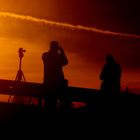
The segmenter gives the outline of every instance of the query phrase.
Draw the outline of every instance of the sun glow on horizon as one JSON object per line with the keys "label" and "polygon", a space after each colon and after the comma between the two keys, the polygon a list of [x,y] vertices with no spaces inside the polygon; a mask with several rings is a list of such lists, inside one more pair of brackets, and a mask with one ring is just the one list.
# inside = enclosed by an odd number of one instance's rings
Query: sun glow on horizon
{"label": "sun glow on horizon", "polygon": [[[1,56],[0,63],[0,79],[10,79],[14,80],[17,72],[19,68],[19,57],[18,50],[21,46],[22,47],[27,50],[24,55],[23,59],[22,60],[22,69],[24,70],[26,77],[34,81],[40,81],[42,77],[37,77],[33,78],[33,77],[28,75],[34,75],[39,72],[42,67],[41,63],[40,65],[39,62],[40,60],[37,59],[37,57],[40,57],[40,53],[44,50],[42,49],[41,49],[37,46],[34,45],[36,44],[29,44],[22,40],[14,39],[4,38],[0,38],[0,47],[1,45],[0,52],[0,58]],[[38,66],[37,68],[36,66],[36,62]],[[36,61],[33,61],[34,60]]]}
{"label": "sun glow on horizon", "polygon": [[[0,48],[0,58],[1,56],[0,63],[1,67],[0,68],[0,79],[7,79],[14,80],[19,66],[19,61],[18,52],[19,46],[24,48],[26,51],[23,58],[22,63],[22,67],[26,80],[30,82],[39,82],[39,83],[43,81],[43,65],[41,57],[43,52],[48,50],[47,49],[45,49],[46,47],[41,46],[37,44],[32,44],[27,43],[23,40],[14,39],[4,38],[0,38],[0,46],[5,46]],[[68,56],[69,62],[68,66],[64,67],[64,69],[65,77],[69,80],[69,84],[74,86],[83,87],[93,87],[97,88],[98,86],[96,82],[94,81],[94,77],[97,77],[93,71],[93,74],[89,76],[86,74],[84,75],[80,73],[89,73],[89,69],[87,63],[83,61],[80,60],[82,59],[75,54],[67,53],[66,51],[66,53]],[[81,67],[80,69],[78,68]]]}
{"label": "sun glow on horizon", "polygon": [[[0,58],[1,56],[0,63],[0,79],[10,79],[14,80],[18,69],[19,60],[18,57],[18,51],[19,47],[21,47],[27,50],[27,52],[25,52],[25,56],[23,59],[23,70],[25,74],[25,78],[29,81],[34,82],[42,82],[43,76],[43,66],[41,58],[41,56],[43,52],[48,50],[50,38],[48,37],[50,32],[48,34],[48,32],[44,35],[42,31],[43,29],[44,31],[44,26],[42,26],[42,24],[48,27],[49,24],[49,26],[58,27],[63,30],[67,29],[68,32],[63,35],[63,40],[61,41],[65,41],[65,36],[68,35],[69,30],[68,29],[72,30],[74,32],[78,30],[79,31],[86,31],[86,33],[92,32],[104,35],[108,35],[129,38],[139,39],[140,37],[140,36],[131,34],[126,34],[110,31],[98,29],[96,28],[70,24],[69,23],[57,22],[30,16],[4,12],[0,12],[0,18],[1,20],[1,16],[5,20],[9,19],[9,18],[13,20],[12,25],[14,25],[10,27],[17,27],[17,31],[15,31],[7,25],[5,24],[1,24],[0,22],[0,36],[6,36],[7,37],[0,37]],[[77,52],[65,52],[68,56],[69,61],[69,65],[64,68],[65,75],[68,80],[69,80],[69,84],[73,86],[92,88],[100,88],[100,83],[99,76],[103,63],[97,62],[93,60],[93,62],[88,63],[88,60],[85,59],[80,56],[78,52],[81,48],[77,48],[80,49],[75,51]],[[133,74],[134,73],[129,73],[127,72],[123,77],[123,85],[125,86],[132,81],[134,81]],[[20,25],[18,25],[24,23],[22,22],[18,22],[22,20],[23,21],[30,21],[25,24],[32,22],[31,23],[39,25],[29,31],[25,29],[29,29],[32,25],[28,27]],[[42,37],[46,39],[44,44],[40,44],[40,42],[36,42]],[[36,38],[30,39],[28,41],[28,35],[32,36],[33,35],[37,36]],[[33,30],[40,26],[41,24],[41,31],[39,30],[35,31]],[[53,35],[58,34],[60,35],[60,32],[56,31]],[[131,78],[130,79],[126,78],[128,73]],[[7,34],[5,35],[5,31],[8,27]],[[25,33],[21,33],[24,29]],[[79,36],[79,41],[81,41],[80,38]],[[12,31],[9,33],[8,31]],[[38,35],[43,35],[41,36]]]}

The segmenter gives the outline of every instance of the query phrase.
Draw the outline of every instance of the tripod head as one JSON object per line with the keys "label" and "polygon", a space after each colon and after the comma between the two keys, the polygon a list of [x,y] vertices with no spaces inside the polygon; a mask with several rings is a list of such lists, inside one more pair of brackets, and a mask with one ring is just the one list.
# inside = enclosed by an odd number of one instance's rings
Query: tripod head
{"label": "tripod head", "polygon": [[19,66],[20,71],[21,69],[21,59],[23,58],[24,54],[23,53],[27,51],[22,48],[19,48],[18,52],[19,54],[20,61]]}
{"label": "tripod head", "polygon": [[27,51],[22,48],[18,48],[20,49],[18,51],[20,60],[23,56],[24,58],[24,52],[25,52]]}

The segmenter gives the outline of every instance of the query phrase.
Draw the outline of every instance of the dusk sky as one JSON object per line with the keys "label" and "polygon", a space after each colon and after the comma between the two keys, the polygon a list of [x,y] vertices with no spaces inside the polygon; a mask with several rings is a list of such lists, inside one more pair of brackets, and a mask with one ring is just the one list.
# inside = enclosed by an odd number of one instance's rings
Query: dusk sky
{"label": "dusk sky", "polygon": [[109,53],[113,54],[116,60],[122,66],[122,87],[128,86],[131,88],[140,88],[140,14],[140,10],[138,1],[134,0],[62,0],[0,0],[0,79],[10,79],[14,80],[18,69],[18,49],[21,47],[27,50],[24,54],[23,63],[22,67],[26,80],[30,82],[43,82],[43,65],[41,57],[44,51],[48,51],[51,40],[57,40],[64,49],[69,60],[69,64],[64,67],[65,76],[69,81],[69,85],[90,88],[100,88],[100,83],[99,76],[105,61],[105,56]]}

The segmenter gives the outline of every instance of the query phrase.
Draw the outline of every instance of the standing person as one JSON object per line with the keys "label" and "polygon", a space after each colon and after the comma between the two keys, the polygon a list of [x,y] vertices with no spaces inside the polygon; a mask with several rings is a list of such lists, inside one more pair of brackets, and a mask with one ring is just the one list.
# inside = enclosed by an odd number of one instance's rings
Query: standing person
{"label": "standing person", "polygon": [[116,62],[113,56],[109,54],[109,55],[106,56],[106,63],[103,67],[100,75],[100,80],[102,80],[101,89],[102,92],[109,95],[113,94],[117,94],[120,93],[121,89],[120,81],[121,79],[121,68],[119,64],[117,63]]}
{"label": "standing person", "polygon": [[51,41],[50,46],[50,48],[48,52],[43,53],[42,58],[44,66],[44,76],[43,83],[48,86],[49,90],[50,89],[46,96],[45,102],[45,106],[48,110],[49,111],[56,111],[58,106],[58,100],[60,100],[60,104],[61,104],[64,92],[64,88],[67,87],[67,80],[65,80],[63,70],[63,66],[67,65],[68,64],[68,60],[66,56],[63,48],[58,45],[60,44],[56,41]]}

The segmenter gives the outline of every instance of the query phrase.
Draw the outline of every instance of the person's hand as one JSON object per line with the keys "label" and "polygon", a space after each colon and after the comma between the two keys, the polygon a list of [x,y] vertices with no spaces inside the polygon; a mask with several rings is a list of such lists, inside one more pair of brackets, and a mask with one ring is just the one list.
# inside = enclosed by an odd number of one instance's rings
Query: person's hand
{"label": "person's hand", "polygon": [[62,54],[64,51],[65,50],[61,47],[59,47],[59,50]]}

